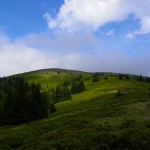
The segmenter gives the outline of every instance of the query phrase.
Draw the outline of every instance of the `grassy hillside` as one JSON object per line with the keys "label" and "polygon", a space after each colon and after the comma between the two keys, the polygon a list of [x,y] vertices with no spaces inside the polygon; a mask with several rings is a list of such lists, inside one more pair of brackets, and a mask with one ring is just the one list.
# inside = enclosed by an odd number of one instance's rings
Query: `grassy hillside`
{"label": "grassy hillside", "polygon": [[[23,76],[29,81],[39,82],[42,84],[43,88],[56,86],[57,84],[81,74],[86,86],[86,91],[82,92],[83,93],[73,95],[73,99],[68,101],[57,103],[56,106],[57,111],[49,116],[47,119],[35,121],[25,124],[14,126],[4,126],[0,127],[0,149],[4,150],[15,149],[42,150],[40,149],[61,150],[65,149],[68,150],[82,150],[117,149],[143,149],[147,150],[150,149],[150,97],[147,95],[149,83],[137,81],[131,78],[130,80],[123,79],[119,81],[117,76],[107,75],[100,76],[100,81],[93,83],[91,74],[82,72],[56,69],[52,69],[50,70],[44,70],[21,74]],[[120,89],[123,95],[118,97],[116,95],[118,89]],[[105,76],[107,76],[109,80],[104,80]]]}
{"label": "grassy hillside", "polygon": [[23,76],[30,82],[34,81],[36,83],[41,83],[43,87],[43,88],[47,88],[47,87],[51,88],[54,87],[60,83],[64,82],[65,81],[73,78],[74,77],[81,75],[87,76],[89,74],[81,71],[68,70],[62,69],[42,69],[44,70],[39,70],[25,73],[16,75],[19,76]]}

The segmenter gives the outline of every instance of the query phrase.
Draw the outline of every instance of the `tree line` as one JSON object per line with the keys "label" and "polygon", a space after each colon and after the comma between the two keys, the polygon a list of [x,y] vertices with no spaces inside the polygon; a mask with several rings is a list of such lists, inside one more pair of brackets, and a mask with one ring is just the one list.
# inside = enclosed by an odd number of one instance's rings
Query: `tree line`
{"label": "tree line", "polygon": [[16,77],[13,77],[9,78],[1,78],[0,81],[0,125],[6,125],[18,124],[31,121],[33,120],[47,117],[50,112],[51,105],[53,105],[49,100],[49,96],[47,92],[42,92],[40,84],[30,83],[32,84],[27,83],[24,78]]}
{"label": "tree line", "polygon": [[56,103],[67,100],[71,100],[72,99],[72,95],[75,94],[76,94],[80,93],[86,90],[85,87],[84,83],[81,76],[80,76],[76,78],[75,78],[70,81],[69,80],[64,82],[63,83],[56,86],[56,88],[52,88],[52,89],[48,91],[50,91],[51,99],[54,103]]}
{"label": "tree line", "polygon": [[56,86],[56,88],[53,88],[49,90],[43,91],[43,90],[40,83],[36,84],[33,82],[29,84],[24,78],[20,77],[10,77],[8,78],[0,78],[0,125],[13,125],[28,122],[33,120],[40,119],[48,117],[49,114],[55,112],[56,110],[55,105],[53,104],[63,101],[67,100],[71,100],[73,94],[79,93],[85,90],[84,81],[80,78],[73,79],[72,81],[66,81],[63,83]]}

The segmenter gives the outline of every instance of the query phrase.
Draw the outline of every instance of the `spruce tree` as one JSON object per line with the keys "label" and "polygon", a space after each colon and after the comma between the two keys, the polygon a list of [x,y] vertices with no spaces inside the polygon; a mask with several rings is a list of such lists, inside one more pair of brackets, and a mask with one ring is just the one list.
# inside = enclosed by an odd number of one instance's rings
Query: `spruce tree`
{"label": "spruce tree", "polygon": [[126,80],[129,80],[130,78],[128,74],[126,76]]}
{"label": "spruce tree", "polygon": [[76,81],[74,80],[72,84],[71,89],[72,94],[75,94],[80,93],[84,91],[85,91],[85,86],[83,81],[82,80],[80,81]]}
{"label": "spruce tree", "polygon": [[[49,102],[48,104],[49,99],[47,94],[45,92],[41,92],[41,85],[39,84],[35,84],[33,83],[29,84],[23,79],[25,78],[15,77],[10,77],[12,78],[3,79],[2,82],[0,83],[0,91],[2,91],[3,95],[4,102],[1,106],[0,111],[1,112],[0,117],[0,124],[6,125],[11,124],[17,124],[27,122],[36,119],[44,118],[48,116],[49,108]],[[2,83],[3,81],[3,84],[1,84]]]}
{"label": "spruce tree", "polygon": [[118,78],[119,80],[123,80],[123,78],[121,74],[119,74]]}

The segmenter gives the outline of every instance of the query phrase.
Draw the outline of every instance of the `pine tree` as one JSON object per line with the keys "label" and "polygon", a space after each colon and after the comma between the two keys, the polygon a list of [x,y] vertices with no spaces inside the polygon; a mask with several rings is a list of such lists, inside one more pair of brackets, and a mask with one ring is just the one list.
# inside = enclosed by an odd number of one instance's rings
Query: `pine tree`
{"label": "pine tree", "polygon": [[144,79],[142,75],[138,76],[137,77],[137,81],[142,81],[143,83]]}
{"label": "pine tree", "polygon": [[94,75],[93,73],[93,77],[92,82],[98,82],[99,80],[99,73],[95,73]]}
{"label": "pine tree", "polygon": [[84,91],[85,91],[85,86],[83,81],[82,80],[80,81],[76,81],[74,80],[72,84],[71,89],[72,94],[75,94],[80,93]]}
{"label": "pine tree", "polygon": [[147,77],[146,80],[146,82],[150,83],[150,77]]}
{"label": "pine tree", "polygon": [[95,78],[94,76],[92,82],[98,82],[99,80],[99,76],[95,76]]}
{"label": "pine tree", "polygon": [[126,80],[129,80],[130,78],[128,74],[126,76]]}
{"label": "pine tree", "polygon": [[52,95],[51,93],[52,97],[52,101],[55,103],[57,103],[61,101],[67,100],[71,100],[72,99],[71,92],[71,91],[68,86],[64,83],[60,85],[57,85],[56,89],[52,89]]}
{"label": "pine tree", "polygon": [[104,79],[107,80],[108,80],[108,77],[106,75]]}
{"label": "pine tree", "polygon": [[118,78],[119,80],[123,80],[123,78],[121,74],[119,74]]}
{"label": "pine tree", "polygon": [[52,102],[50,106],[50,113],[52,113],[56,112],[56,109],[54,103]]}
{"label": "pine tree", "polygon": [[28,84],[23,78],[15,77],[10,77],[12,78],[3,79],[0,84],[0,91],[2,91],[3,95],[4,103],[1,105],[0,110],[0,124],[4,124],[2,125],[9,124],[17,124],[27,122],[35,119],[44,118],[48,116],[49,110],[49,99],[47,93],[43,92],[41,92],[41,85],[32,83],[33,84]]}

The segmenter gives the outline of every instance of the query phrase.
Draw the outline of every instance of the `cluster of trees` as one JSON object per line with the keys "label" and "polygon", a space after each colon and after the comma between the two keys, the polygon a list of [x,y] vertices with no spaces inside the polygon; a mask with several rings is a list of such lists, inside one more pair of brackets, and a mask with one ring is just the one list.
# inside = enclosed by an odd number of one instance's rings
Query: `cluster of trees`
{"label": "cluster of trees", "polygon": [[73,80],[69,80],[61,84],[56,86],[57,87],[46,91],[43,91],[40,84],[35,84],[34,82],[29,84],[24,78],[20,77],[18,77],[0,78],[0,125],[10,125],[23,123],[38,119],[44,118],[48,117],[49,113],[55,112],[56,110],[55,105],[53,104],[63,101],[72,99],[72,94],[76,94],[85,91],[85,86],[81,75]]}
{"label": "cluster of trees", "polygon": [[137,81],[143,81],[141,82],[145,81],[144,77],[141,75],[136,77]]}
{"label": "cluster of trees", "polygon": [[150,83],[150,77],[145,77],[141,75],[137,76],[136,75],[136,79],[137,81],[146,82]]}
{"label": "cluster of trees", "polygon": [[140,76],[136,76],[136,79],[137,81],[146,82],[150,83],[150,77],[145,77],[141,75]]}
{"label": "cluster of trees", "polygon": [[123,94],[119,88],[116,93],[116,97],[119,97],[123,95]]}
{"label": "cluster of trees", "polygon": [[71,93],[74,94],[80,93],[84,91],[85,91],[85,86],[83,80],[81,79],[78,80],[78,79],[74,80],[73,81],[71,87]]}
{"label": "cluster of trees", "polygon": [[124,80],[122,79],[130,80],[130,78],[129,74],[124,75],[126,74],[119,74],[118,77],[119,80]]}
{"label": "cluster of trees", "polygon": [[119,74],[118,77],[119,80],[123,80],[123,78],[122,74]]}
{"label": "cluster of trees", "polygon": [[150,77],[146,77],[146,82],[150,83]]}
{"label": "cluster of trees", "polygon": [[101,79],[99,79],[100,74],[98,73],[94,73],[93,76],[92,82],[97,82]]}
{"label": "cluster of trees", "polygon": [[52,88],[50,91],[51,99],[54,103],[56,103],[67,100],[71,100],[72,99],[72,95],[75,94],[80,93],[84,91],[85,91],[85,87],[84,83],[82,79],[82,78],[81,74],[79,77],[72,79],[74,80],[69,81],[69,80],[59,85],[58,84],[56,88]]}
{"label": "cluster of trees", "polygon": [[68,85],[66,83],[65,85],[66,82],[62,84],[61,85],[57,85],[57,87],[52,89],[51,90],[51,98],[54,103],[56,103],[66,100],[71,100],[72,98],[71,91]]}
{"label": "cluster of trees", "polygon": [[136,80],[139,81],[143,82],[147,82],[150,83],[150,77],[145,77],[141,75],[137,76],[131,76],[128,74],[124,75],[126,74],[118,74],[118,79],[120,80],[127,79],[125,80],[130,80],[131,77]]}
{"label": "cluster of trees", "polygon": [[54,108],[54,104],[50,102],[49,95],[47,92],[42,92],[40,84],[35,84],[33,83],[29,84],[26,82],[24,78],[16,77],[12,77],[10,78],[1,78],[0,81],[0,125],[9,125],[23,123],[28,122],[32,120],[43,118],[47,117],[50,111],[50,108]]}

